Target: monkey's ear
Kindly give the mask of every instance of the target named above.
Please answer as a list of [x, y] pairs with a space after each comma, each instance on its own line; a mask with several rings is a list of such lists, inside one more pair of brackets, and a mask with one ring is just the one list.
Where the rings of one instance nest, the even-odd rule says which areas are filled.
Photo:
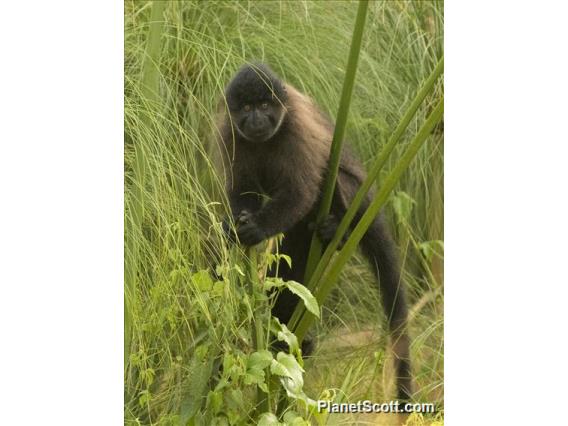
[[282, 89], [283, 93], [284, 96], [282, 97], [283, 99], [280, 99], [279, 97], [273, 95], [273, 99], [274, 97], [283, 107], [285, 104], [284, 99], [286, 99], [288, 98], [288, 93], [287, 89], [285, 85], [282, 85]]
[[227, 109], [227, 105], [225, 97], [223, 96], [222, 98], [221, 96], [216, 105], [215, 112], [218, 114], [220, 114], [224, 113]]

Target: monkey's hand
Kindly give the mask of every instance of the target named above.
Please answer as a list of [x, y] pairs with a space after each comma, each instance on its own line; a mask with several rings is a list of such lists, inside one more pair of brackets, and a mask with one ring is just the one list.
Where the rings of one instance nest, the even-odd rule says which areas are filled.
[[246, 210], [242, 210], [239, 214], [236, 221], [237, 223], [237, 235], [240, 242], [246, 246], [252, 246], [261, 242], [267, 238], [267, 236], [263, 229], [257, 224], [252, 213]]
[[[234, 229], [231, 225], [231, 223], [228, 218], [225, 218], [222, 223], [222, 228], [224, 232], [230, 241], [234, 243], [237, 242], [237, 234]], [[247, 222], [251, 214], [248, 210], [242, 209], [237, 215], [233, 216], [233, 220], [237, 229], [238, 229], [240, 224], [243, 224]]]
[[264, 232], [258, 225], [254, 219], [254, 215], [248, 210], [243, 210], [234, 217], [236, 232], [231, 226], [229, 221], [225, 219], [222, 225], [225, 233], [231, 242], [239, 242], [246, 246], [250, 246], [255, 245], [267, 238], [266, 234]]
[[[332, 240], [339, 226], [340, 221], [336, 216], [330, 214], [317, 226], [314, 224], [310, 224], [310, 229], [312, 230], [315, 228], [318, 237], [323, 244], [327, 246]], [[341, 249], [347, 240], [350, 232], [346, 232], [339, 243], [337, 249]]]

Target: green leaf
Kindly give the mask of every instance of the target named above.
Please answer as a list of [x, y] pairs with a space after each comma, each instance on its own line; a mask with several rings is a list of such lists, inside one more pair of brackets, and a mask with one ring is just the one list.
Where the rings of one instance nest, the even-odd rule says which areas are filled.
[[229, 353], [225, 353], [224, 355], [223, 362], [223, 371], [228, 372], [232, 368], [235, 363], [235, 359], [233, 355]]
[[276, 360], [272, 360], [271, 367], [271, 373], [282, 377], [281, 382], [289, 397], [304, 399], [305, 397], [302, 390], [303, 386], [303, 373], [304, 371], [294, 356], [283, 352], [278, 352]]
[[258, 426], [279, 426], [282, 424], [278, 422], [278, 418], [272, 413], [263, 413], [260, 417], [258, 422]]
[[393, 197], [393, 206], [398, 223], [406, 223], [409, 221], [413, 206], [416, 204], [415, 200], [406, 193], [402, 191], [398, 191]]
[[223, 396], [222, 392], [218, 391], [211, 391], [208, 393], [207, 400], [207, 406], [215, 415], [219, 413], [221, 410], [223, 402]]
[[268, 388], [265, 382], [265, 374], [264, 369], [268, 367], [273, 359], [273, 354], [266, 350], [255, 352], [250, 355], [247, 360], [247, 370], [244, 379], [245, 385], [256, 384], [264, 391], [268, 394]]
[[316, 299], [308, 289], [303, 285], [295, 281], [288, 281], [284, 284], [291, 292], [295, 294], [302, 299], [305, 305], [306, 309], [314, 315], [319, 318], [320, 316], [319, 307]]
[[145, 382], [146, 386], [147, 387], [148, 387], [153, 383], [155, 375], [155, 371], [151, 367], [140, 371], [140, 375], [141, 379]]
[[284, 286], [285, 286], [285, 282], [280, 278], [276, 277], [267, 277], [265, 280], [264, 285], [264, 289], [265, 291], [269, 290], [273, 288], [280, 288]]
[[209, 351], [209, 346], [208, 344], [204, 344], [196, 347], [195, 352], [195, 357], [199, 360], [203, 362], [207, 361], [207, 355]]
[[439, 240], [433, 240], [424, 242], [418, 244], [418, 248], [427, 260], [430, 261], [433, 256], [442, 257], [444, 248], [443, 241]]
[[[231, 425], [239, 424], [245, 424], [242, 418], [242, 416], [247, 414], [249, 409], [245, 401], [247, 401], [247, 398], [245, 398], [241, 389], [233, 389], [225, 393], [225, 403], [223, 407], [223, 411], [227, 416]], [[201, 423], [204, 425], [207, 423]]]
[[224, 292], [225, 286], [225, 282], [223, 281], [216, 281], [213, 286], [212, 293], [216, 296], [222, 296]]
[[304, 419], [300, 416], [294, 411], [290, 410], [285, 413], [283, 417], [284, 423], [288, 426], [310, 426], [310, 423]]
[[229, 269], [228, 265], [224, 264], [217, 264], [215, 268], [215, 272], [217, 276], [226, 277], [228, 274]]
[[201, 291], [205, 292], [210, 290], [213, 286], [213, 281], [210, 276], [208, 270], [201, 270], [196, 273], [192, 275], [191, 279], [195, 286]]
[[201, 405], [202, 399], [208, 395], [207, 385], [213, 370], [213, 362], [214, 358], [212, 357], [206, 362], [200, 361], [198, 357], [194, 356], [190, 362], [188, 375], [189, 381], [189, 388], [181, 403], [180, 416], [182, 424], [186, 424], [197, 412]]
[[246, 276], [242, 269], [241, 269], [239, 265], [235, 264], [234, 267], [234, 268], [240, 275], [244, 277]]
[[272, 353], [266, 350], [255, 352], [250, 355], [247, 361], [247, 370], [252, 368], [263, 369], [267, 367], [271, 364], [273, 357]]
[[245, 385], [258, 384], [264, 383], [265, 379], [265, 375], [263, 370], [261, 369], [253, 368], [249, 370], [248, 369], [244, 379], [244, 381]]
[[281, 324], [277, 318], [273, 317], [273, 321], [272, 326], [274, 331], [276, 332], [277, 338], [279, 341], [283, 341], [287, 343], [290, 349], [290, 353], [297, 354], [299, 351], [299, 345], [297, 337], [289, 330], [285, 324]]
[[152, 397], [152, 396], [149, 390], [144, 390], [140, 392], [139, 401], [138, 401], [140, 406], [143, 407], [144, 407], [151, 401]]
[[282, 259], [285, 260], [290, 269], [292, 266], [292, 262], [291, 257], [285, 254], [278, 254], [277, 257], [278, 260]]

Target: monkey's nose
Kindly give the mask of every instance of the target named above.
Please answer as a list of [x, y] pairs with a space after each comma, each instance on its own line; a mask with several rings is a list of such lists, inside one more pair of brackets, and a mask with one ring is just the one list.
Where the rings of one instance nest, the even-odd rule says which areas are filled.
[[263, 121], [258, 117], [253, 117], [252, 121], [251, 122], [251, 127], [254, 131], [263, 127]]
[[256, 120], [252, 122], [250, 128], [252, 133], [258, 134], [263, 133], [265, 130], [265, 123], [262, 121], [264, 120]]

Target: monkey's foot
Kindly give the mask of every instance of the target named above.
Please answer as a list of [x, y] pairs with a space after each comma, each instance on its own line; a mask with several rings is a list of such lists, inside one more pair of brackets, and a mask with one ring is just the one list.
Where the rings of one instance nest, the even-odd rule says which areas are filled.
[[[306, 338], [302, 341], [301, 346], [302, 356], [305, 357], [310, 356], [314, 351], [316, 345], [314, 339]], [[289, 348], [287, 343], [283, 341], [276, 341], [271, 344], [272, 349], [276, 352], [288, 352]]]

